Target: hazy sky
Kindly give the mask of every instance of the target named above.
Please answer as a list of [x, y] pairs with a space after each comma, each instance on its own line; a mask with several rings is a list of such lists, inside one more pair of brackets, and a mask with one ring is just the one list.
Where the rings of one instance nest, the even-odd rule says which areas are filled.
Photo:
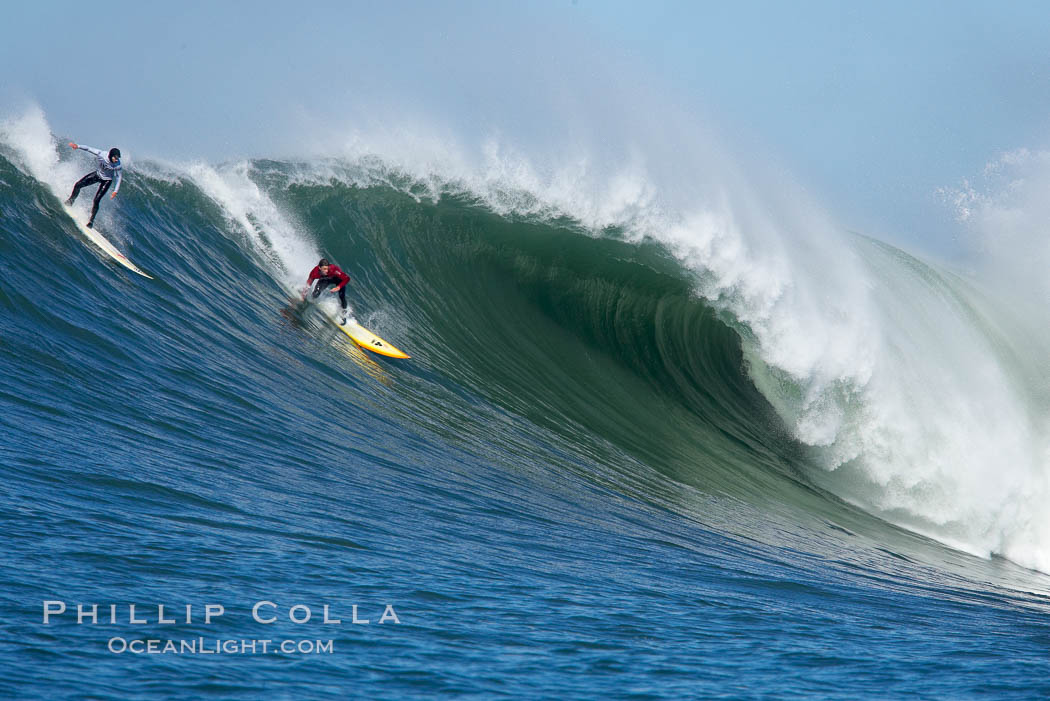
[[465, 140], [495, 131], [526, 149], [549, 146], [567, 133], [589, 134], [596, 147], [614, 150], [643, 130], [672, 141], [689, 139], [691, 128], [712, 133], [745, 162], [776, 161], [826, 205], [844, 226], [937, 252], [950, 248], [954, 222], [935, 192], [979, 176], [984, 164], [1017, 147], [1044, 148], [1050, 132], [1050, 2], [624, 2], [585, 0], [529, 2], [300, 2], [18, 2], [4, 6], [4, 41], [0, 43], [0, 114], [16, 113], [30, 103], [41, 106], [55, 132], [98, 146], [121, 145], [136, 154], [216, 160], [242, 155], [280, 155], [324, 146], [325, 139], [360, 122], [405, 119], [430, 123]]

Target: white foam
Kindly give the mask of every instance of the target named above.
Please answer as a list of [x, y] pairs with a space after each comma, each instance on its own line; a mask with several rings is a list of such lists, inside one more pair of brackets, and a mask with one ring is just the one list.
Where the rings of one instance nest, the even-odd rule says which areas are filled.
[[12, 151], [17, 163], [25, 172], [36, 180], [49, 186], [54, 194], [64, 199], [72, 189], [72, 185], [82, 176], [88, 164], [85, 162], [79, 169], [76, 163], [60, 161], [58, 150], [59, 146], [58, 142], [52, 134], [43, 111], [37, 106], [33, 106], [23, 114], [0, 121], [0, 140]]
[[250, 177], [251, 165], [247, 162], [240, 162], [218, 167], [198, 162], [185, 167], [185, 173], [206, 195], [219, 205], [231, 224], [246, 234], [257, 252], [270, 262], [288, 288], [294, 290], [305, 280], [306, 275], [320, 257], [316, 245], [312, 243], [302, 227], [292, 221]]

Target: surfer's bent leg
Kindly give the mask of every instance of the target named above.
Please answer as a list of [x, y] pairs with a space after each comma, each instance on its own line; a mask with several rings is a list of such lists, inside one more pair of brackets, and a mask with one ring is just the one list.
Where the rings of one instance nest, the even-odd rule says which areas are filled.
[[89, 222], [89, 226], [91, 225], [97, 213], [101, 199], [111, 185], [112, 180], [102, 180], [94, 197], [92, 210]]
[[321, 293], [330, 283], [323, 278], [318, 280], [313, 291], [312, 296], [315, 299], [319, 297]]
[[79, 193], [82, 188], [100, 181], [100, 179], [95, 172], [91, 172], [79, 180], [74, 186], [73, 192], [66, 202], [67, 205], [72, 205], [75, 201]]

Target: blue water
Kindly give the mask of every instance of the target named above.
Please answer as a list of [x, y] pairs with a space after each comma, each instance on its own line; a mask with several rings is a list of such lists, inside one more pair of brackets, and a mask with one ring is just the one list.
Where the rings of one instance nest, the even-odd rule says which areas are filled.
[[[289, 182], [290, 163], [252, 163], [246, 177], [299, 233], [291, 245], [271, 211], [254, 206], [245, 220], [193, 179], [132, 171], [118, 203], [105, 202], [98, 228], [156, 279], [147, 281], [116, 266], [78, 235], [54, 191], [9, 149], [0, 160], [0, 442], [5, 546], [0, 562], [1, 696], [8, 698], [409, 698], [441, 695], [530, 698], [1050, 698], [1047, 576], [1001, 556], [979, 557], [897, 524], [823, 482], [819, 457], [794, 436], [754, 380], [746, 323], [696, 293], [696, 278], [656, 240], [635, 241], [616, 230], [594, 233], [570, 221], [508, 215], [455, 192], [422, 199], [401, 183]], [[358, 351], [313, 307], [294, 298], [296, 246], [304, 259], [323, 252], [348, 271], [357, 318], [414, 357], [398, 362]], [[99, 622], [77, 621], [77, 605], [95, 605]], [[205, 623], [209, 604], [225, 611]]]

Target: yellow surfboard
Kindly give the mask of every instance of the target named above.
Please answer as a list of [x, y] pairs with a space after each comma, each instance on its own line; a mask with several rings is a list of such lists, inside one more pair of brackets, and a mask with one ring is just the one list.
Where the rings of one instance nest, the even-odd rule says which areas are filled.
[[339, 324], [338, 320], [329, 317], [352, 341], [361, 347], [375, 353], [393, 358], [407, 359], [411, 357], [362, 326], [356, 320], [348, 319], [345, 325]]
[[373, 359], [372, 355], [361, 348], [358, 344], [351, 342], [342, 342], [341, 340], [338, 344], [339, 351], [354, 362], [357, 366], [374, 379], [385, 386], [392, 386], [393, 380], [380, 363]]
[[79, 216], [71, 207], [63, 204], [63, 209], [76, 224], [81, 233], [85, 236], [100, 249], [112, 258], [129, 270], [149, 279], [154, 279], [144, 272], [135, 265], [109, 241], [96, 231], [80, 221]]

